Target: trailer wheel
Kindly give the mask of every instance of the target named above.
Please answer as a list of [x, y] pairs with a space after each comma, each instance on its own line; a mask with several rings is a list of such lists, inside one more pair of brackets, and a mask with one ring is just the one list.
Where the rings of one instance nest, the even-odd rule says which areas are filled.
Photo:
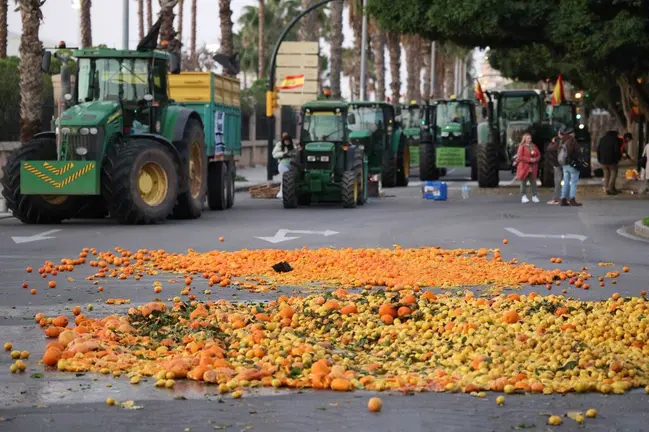
[[341, 187], [341, 203], [344, 208], [353, 208], [357, 206], [358, 198], [360, 194], [359, 182], [358, 175], [355, 171], [345, 171], [342, 176]]
[[56, 141], [51, 138], [35, 138], [13, 151], [3, 169], [3, 175], [0, 181], [2, 188], [2, 194], [5, 198], [8, 210], [18, 219], [27, 224], [56, 224], [76, 216], [81, 207], [81, 197], [64, 195], [22, 195], [20, 188], [21, 162], [32, 160], [57, 160]]
[[102, 172], [102, 194], [112, 217], [122, 224], [151, 224], [163, 222], [172, 214], [178, 196], [179, 182], [178, 174], [179, 166], [170, 150], [162, 144], [152, 139], [142, 138], [133, 140], [126, 145], [119, 148], [114, 147], [105, 160]]
[[210, 210], [223, 210], [227, 208], [227, 195], [228, 191], [227, 186], [227, 175], [228, 171], [225, 163], [218, 161], [220, 162], [210, 162], [208, 166], [208, 206]]
[[201, 216], [208, 187], [207, 159], [204, 133], [200, 122], [194, 119], [189, 119], [186, 125], [182, 143], [186, 146], [187, 156], [187, 163], [183, 170], [186, 181], [186, 186], [184, 191], [178, 196], [178, 200], [173, 212], [173, 217], [181, 219], [195, 219]]

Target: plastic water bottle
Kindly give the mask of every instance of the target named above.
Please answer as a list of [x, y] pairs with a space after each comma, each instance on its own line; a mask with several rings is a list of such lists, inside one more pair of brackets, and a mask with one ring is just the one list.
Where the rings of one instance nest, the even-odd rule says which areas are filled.
[[469, 186], [465, 184], [465, 185], [462, 186], [462, 199], [465, 200], [469, 199], [470, 194], [470, 190]]

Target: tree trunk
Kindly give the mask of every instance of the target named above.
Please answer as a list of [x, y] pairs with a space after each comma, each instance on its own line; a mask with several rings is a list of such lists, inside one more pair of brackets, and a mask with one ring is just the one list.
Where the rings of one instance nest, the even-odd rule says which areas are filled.
[[92, 38], [91, 15], [91, 0], [80, 0], [80, 20], [81, 42], [82, 48], [87, 48], [92, 46]]
[[181, 42], [182, 40], [183, 27], [184, 11], [184, 0], [179, 0], [178, 3], [178, 22], [177, 26], [178, 32], [177, 37]]
[[8, 0], [0, 0], [0, 59], [7, 57], [8, 35], [8, 20], [7, 16], [8, 12]]
[[[312, 11], [303, 17], [300, 22], [299, 32], [298, 36], [300, 41], [310, 41], [308, 42], [318, 41], [318, 30], [317, 13], [317, 9]], [[302, 11], [306, 10], [310, 6], [315, 3], [315, 0], [301, 0]]]
[[391, 90], [391, 104], [399, 104], [401, 83], [400, 80], [400, 69], [401, 63], [400, 61], [401, 55], [400, 36], [396, 33], [387, 33], [387, 42], [389, 53], [390, 62], [391, 82], [390, 86]]
[[138, 20], [138, 36], [141, 41], [144, 37], [145, 33], [144, 28], [144, 0], [138, 0], [137, 16]]
[[444, 45], [439, 42], [436, 43], [435, 74], [435, 86], [432, 90], [434, 98], [440, 98], [444, 97], [444, 93], [446, 73], [446, 60], [445, 62], [446, 54]]
[[412, 100], [416, 102], [420, 95], [421, 91], [420, 74], [421, 68], [420, 57], [421, 53], [419, 37], [415, 35], [411, 35], [403, 38], [403, 43], [406, 48], [407, 83], [406, 103], [410, 103]]
[[191, 7], [191, 24], [190, 33], [191, 31], [190, 40], [190, 62], [191, 70], [196, 70], [197, 66], [196, 52], [197, 50], [196, 44], [197, 22], [197, 0], [192, 0]]
[[354, 38], [353, 52], [354, 54], [354, 87], [352, 90], [353, 99], [358, 100], [360, 97], [361, 70], [362, 40], [362, 16], [359, 11], [356, 11], [357, 15], [351, 17], [352, 23], [352, 27]]
[[334, 0], [331, 5], [331, 12], [330, 16], [332, 32], [331, 41], [330, 64], [330, 86], [333, 99], [341, 99], [342, 50], [343, 40], [343, 0]]
[[430, 85], [432, 69], [431, 61], [431, 57], [432, 41], [424, 40], [422, 44], [421, 54], [420, 54], [423, 61], [424, 71], [424, 77], [422, 97], [423, 100], [428, 100], [431, 92], [431, 85]]
[[[233, 30], [233, 23], [231, 19], [232, 13], [230, 2], [230, 0], [219, 0], [219, 12], [221, 36], [221, 44], [220, 53], [230, 57], [234, 55]], [[234, 71], [224, 71], [226, 75], [232, 75]]]
[[147, 13], [147, 31], [151, 29], [152, 25], [153, 12], [152, 11], [152, 0], [146, 0], [146, 4], [147, 8], [146, 7]]
[[385, 56], [386, 34], [375, 25], [375, 32], [372, 38], [372, 45], [374, 53], [374, 60], [376, 76], [376, 101], [385, 101]]
[[41, 122], [43, 83], [41, 71], [42, 55], [41, 41], [39, 39], [39, 30], [42, 17], [41, 0], [24, 0], [19, 3], [22, 23], [22, 32], [19, 52], [20, 56], [19, 70], [20, 76], [20, 88], [21, 142], [26, 142], [37, 133], [41, 131]]
[[264, 39], [264, 30], [265, 18], [265, 9], [264, 0], [259, 0], [258, 7], [258, 68], [257, 78], [261, 80], [264, 76], [265, 68], [264, 61], [264, 57], [263, 53], [265, 52]]
[[455, 64], [456, 60], [455, 56], [449, 55], [445, 55], [445, 62], [444, 66], [445, 70], [444, 89], [444, 97], [448, 97], [452, 94], [454, 94], [455, 88]]
[[170, 42], [174, 37], [174, 27], [173, 27], [175, 15], [172, 8], [169, 8], [161, 11], [162, 23], [160, 29], [160, 42], [165, 41]]

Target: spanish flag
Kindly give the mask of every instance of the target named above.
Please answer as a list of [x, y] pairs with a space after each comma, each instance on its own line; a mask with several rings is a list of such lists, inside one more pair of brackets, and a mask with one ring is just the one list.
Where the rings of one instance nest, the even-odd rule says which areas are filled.
[[487, 106], [488, 103], [485, 95], [479, 82], [479, 81], [476, 80], [475, 89], [474, 87], [475, 99], [478, 101], [484, 106]]
[[552, 95], [552, 105], [559, 105], [565, 102], [565, 97], [562, 77], [560, 73], [559, 75]]
[[304, 86], [305, 78], [304, 74], [299, 74], [295, 75], [285, 76], [281, 84], [277, 88], [280, 90], [287, 90], [300, 88]]

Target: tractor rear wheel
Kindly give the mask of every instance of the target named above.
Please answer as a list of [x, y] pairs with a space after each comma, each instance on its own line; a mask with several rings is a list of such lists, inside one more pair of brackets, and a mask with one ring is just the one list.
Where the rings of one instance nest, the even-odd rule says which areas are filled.
[[407, 187], [409, 182], [410, 170], [410, 154], [408, 142], [404, 139], [402, 134], [402, 138], [400, 142], [397, 160], [397, 175], [396, 186], [401, 187]]
[[360, 149], [356, 154], [354, 165], [354, 171], [357, 173], [359, 185], [359, 191], [358, 196], [357, 205], [362, 206], [365, 202], [365, 181], [364, 181], [366, 173], [364, 171], [364, 152]]
[[298, 197], [297, 193], [298, 181], [298, 177], [296, 171], [292, 170], [283, 173], [282, 182], [282, 199], [284, 208], [289, 209], [298, 208]]
[[216, 162], [210, 162], [208, 166], [208, 189], [207, 193], [208, 201], [208, 206], [210, 210], [225, 210], [227, 207], [228, 181], [228, 172], [227, 165], [223, 162], [220, 161]]
[[112, 217], [122, 224], [150, 224], [164, 222], [172, 213], [178, 196], [179, 182], [178, 174], [179, 164], [166, 146], [152, 139], [143, 138], [135, 139], [124, 146], [116, 147], [108, 154], [105, 160], [102, 172], [102, 194]]
[[396, 186], [397, 182], [397, 176], [398, 172], [397, 163], [398, 163], [397, 156], [391, 153], [390, 153], [384, 157], [382, 168], [382, 174], [381, 176], [382, 186], [386, 188], [391, 188]]
[[182, 149], [187, 152], [187, 165], [182, 169], [186, 181], [185, 190], [178, 196], [178, 200], [173, 212], [174, 217], [180, 219], [195, 219], [201, 216], [207, 191], [208, 174], [207, 169], [207, 159], [204, 133], [200, 122], [194, 119], [189, 119], [185, 128], [182, 144], [187, 149]]
[[358, 201], [359, 193], [359, 181], [357, 172], [353, 171], [345, 171], [342, 176], [341, 187], [341, 203], [344, 208], [352, 208], [356, 207]]
[[10, 155], [6, 164], [3, 168], [3, 175], [0, 181], [2, 188], [2, 194], [5, 198], [8, 210], [18, 219], [27, 224], [56, 224], [76, 216], [81, 207], [81, 197], [64, 195], [23, 195], [20, 188], [21, 162], [33, 160], [57, 160], [56, 141], [52, 138], [36, 138], [29, 141], [17, 149]]
[[434, 181], [439, 180], [440, 170], [436, 167], [435, 150], [434, 144], [429, 142], [430, 143], [420, 143], [419, 147], [420, 167], [420, 181]]
[[478, 146], [477, 151], [478, 173], [478, 186], [481, 188], [495, 188], [499, 186], [499, 162], [497, 146], [493, 143], [486, 143], [488, 144]]

